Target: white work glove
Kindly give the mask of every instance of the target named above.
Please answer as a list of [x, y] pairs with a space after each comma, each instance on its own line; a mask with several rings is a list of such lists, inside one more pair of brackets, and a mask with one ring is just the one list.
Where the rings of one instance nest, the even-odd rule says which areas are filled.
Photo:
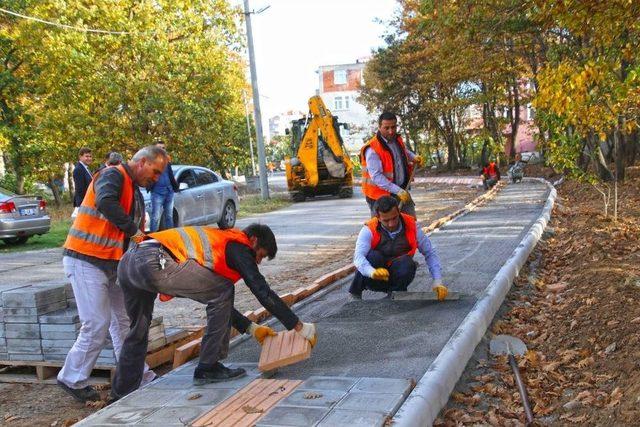
[[316, 328], [315, 324], [311, 323], [302, 323], [302, 328], [296, 332], [302, 336], [310, 342], [312, 349], [316, 345], [317, 339]]
[[257, 340], [260, 345], [263, 345], [264, 341], [267, 336], [275, 336], [278, 334], [272, 328], [252, 322], [247, 329], [247, 332], [253, 336]]

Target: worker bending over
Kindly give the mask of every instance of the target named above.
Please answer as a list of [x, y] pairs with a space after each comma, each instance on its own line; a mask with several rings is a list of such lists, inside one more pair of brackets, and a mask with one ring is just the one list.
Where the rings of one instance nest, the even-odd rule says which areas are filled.
[[354, 261], [357, 270], [349, 291], [353, 298], [360, 299], [364, 289], [382, 292], [405, 291], [416, 275], [417, 263], [412, 259], [417, 249], [423, 255], [433, 279], [433, 289], [439, 300], [445, 299], [448, 292], [447, 288], [442, 284], [441, 268], [439, 259], [429, 239], [416, 222], [412, 216], [399, 212], [398, 201], [392, 196], [383, 196], [377, 200], [375, 206], [375, 217], [366, 223], [360, 232], [355, 246]]
[[118, 399], [139, 388], [147, 349], [148, 333], [156, 296], [160, 293], [161, 300], [177, 297], [189, 298], [207, 305], [207, 327], [202, 339], [199, 362], [194, 372], [194, 384], [199, 385], [233, 379], [245, 375], [245, 369], [225, 367], [220, 361], [228, 355], [230, 324], [242, 333], [249, 332], [261, 343], [267, 335], [276, 335], [271, 328], [255, 324], [233, 309], [234, 295], [234, 283], [242, 278], [261, 304], [290, 330], [294, 329], [314, 346], [316, 341], [316, 326], [311, 323], [302, 323], [286, 304], [270, 288], [258, 268], [263, 258], [273, 259], [277, 251], [276, 239], [268, 225], [252, 224], [241, 231], [236, 229], [222, 230], [209, 226], [176, 228], [149, 234], [149, 238], [125, 253], [118, 268], [118, 279], [124, 293], [127, 312], [131, 320], [131, 331], [125, 341], [117, 366], [111, 393], [112, 399]]
[[480, 173], [483, 182], [483, 186], [486, 191], [494, 186], [495, 186], [500, 179], [500, 171], [495, 162], [486, 162]]
[[421, 166], [423, 162], [421, 156], [416, 155], [407, 149], [402, 139], [397, 133], [397, 118], [395, 114], [389, 112], [385, 112], [380, 115], [378, 120], [379, 128], [375, 136], [362, 147], [360, 154], [360, 158], [362, 169], [362, 189], [371, 212], [371, 216], [375, 217], [374, 202], [383, 196], [393, 195], [402, 202], [401, 211], [415, 217], [415, 206], [408, 191], [413, 169]]

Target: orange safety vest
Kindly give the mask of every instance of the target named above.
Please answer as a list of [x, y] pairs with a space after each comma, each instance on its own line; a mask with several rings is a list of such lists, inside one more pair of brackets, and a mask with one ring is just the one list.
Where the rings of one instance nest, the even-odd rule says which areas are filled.
[[[98, 172], [91, 183], [81, 205], [78, 209], [77, 215], [68, 233], [64, 248], [86, 255], [107, 260], [120, 260], [123, 255], [126, 238], [126, 234], [96, 209], [94, 185]], [[134, 203], [134, 183], [122, 164], [114, 167], [122, 174], [124, 180], [120, 197], [120, 204], [126, 213], [130, 213]]]
[[[406, 238], [411, 248], [407, 255], [413, 256], [418, 248], [417, 235], [417, 229], [416, 220], [411, 216], [404, 213], [400, 213], [401, 219], [403, 223]], [[381, 241], [381, 235], [378, 229], [379, 221], [377, 217], [374, 217], [366, 223], [372, 234], [371, 246], [371, 250], [375, 249]]]
[[490, 162], [488, 167], [483, 167], [483, 175], [487, 176], [488, 177], [493, 177], [497, 176], [497, 171], [495, 162]]
[[[362, 190], [365, 196], [371, 199], [376, 200], [383, 196], [389, 195], [390, 193], [382, 189], [374, 184], [368, 171], [366, 165], [366, 150], [370, 148], [374, 150], [381, 160], [383, 175], [393, 183], [394, 177], [394, 163], [392, 154], [389, 148], [378, 139], [377, 134], [361, 148], [360, 158], [362, 169]], [[401, 149], [407, 169], [407, 180], [411, 173], [413, 166], [409, 161], [406, 151], [404, 143], [401, 137], [397, 136], [397, 142]]]

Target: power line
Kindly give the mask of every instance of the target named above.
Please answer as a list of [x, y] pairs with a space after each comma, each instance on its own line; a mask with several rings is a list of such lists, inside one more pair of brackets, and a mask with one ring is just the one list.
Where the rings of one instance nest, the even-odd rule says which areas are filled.
[[29, 20], [52, 26], [77, 31], [88, 33], [106, 34], [113, 35], [128, 35], [132, 33], [125, 31], [115, 31], [99, 29], [95, 29], [83, 27], [78, 27], [49, 21], [35, 17], [21, 14], [16, 12], [11, 11], [6, 9], [0, 8], [0, 12], [10, 15]]

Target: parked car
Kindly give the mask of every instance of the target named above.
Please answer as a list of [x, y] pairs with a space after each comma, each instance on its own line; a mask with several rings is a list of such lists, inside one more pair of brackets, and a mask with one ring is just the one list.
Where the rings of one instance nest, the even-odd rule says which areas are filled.
[[46, 208], [46, 201], [40, 197], [36, 196], [25, 196], [17, 195], [3, 188], [0, 188], [0, 238], [6, 244], [21, 244], [26, 242], [28, 238], [34, 235], [40, 235], [48, 233], [50, 229], [50, 218]]
[[[173, 172], [180, 189], [175, 195], [173, 217], [175, 226], [205, 225], [215, 223], [222, 229], [232, 228], [235, 224], [238, 206], [238, 199], [237, 186], [232, 182], [224, 179], [219, 175], [204, 167], [184, 165], [172, 165]], [[144, 197], [146, 217], [146, 228], [148, 231], [150, 224], [149, 216], [151, 213], [151, 193], [143, 189], [142, 192]]]

